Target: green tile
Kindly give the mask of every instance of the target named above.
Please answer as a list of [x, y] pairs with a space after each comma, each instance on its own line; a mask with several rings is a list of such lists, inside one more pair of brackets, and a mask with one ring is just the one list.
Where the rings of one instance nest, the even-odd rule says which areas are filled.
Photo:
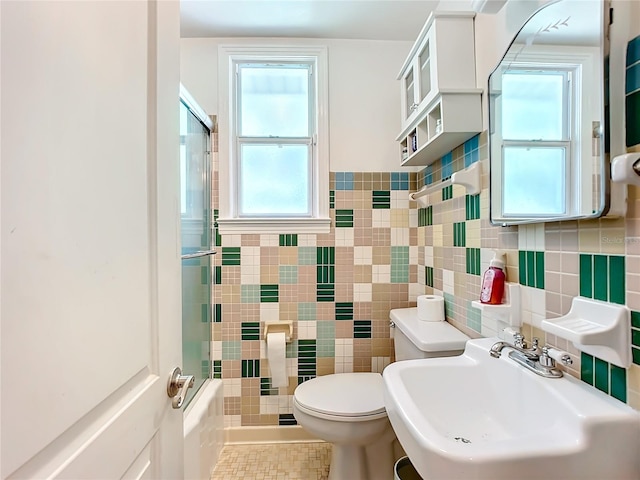
[[633, 346], [638, 347], [640, 348], [640, 330], [635, 329], [631, 329], [631, 342]]
[[595, 365], [594, 369], [595, 373], [595, 379], [594, 386], [605, 393], [609, 393], [609, 364], [606, 362], [596, 357], [595, 360]]
[[479, 309], [473, 308], [470, 300], [467, 304], [466, 326], [479, 333], [481, 332], [481, 312]]
[[536, 288], [541, 289], [545, 289], [545, 267], [544, 252], [535, 252], [535, 277], [536, 279], [535, 284]]
[[426, 222], [427, 217], [426, 212], [427, 214], [426, 208], [419, 208], [418, 211], [418, 227], [422, 227], [427, 225], [427, 220]]
[[626, 403], [627, 398], [626, 391], [627, 393], [626, 370], [622, 368], [615, 365], [610, 365], [611, 369], [610, 373], [611, 377], [611, 385], [610, 394], [615, 398], [621, 401]]
[[222, 377], [222, 361], [220, 360], [215, 360], [211, 363], [213, 364], [212, 374], [213, 378], [217, 379], [221, 379]]
[[241, 303], [260, 303], [260, 285], [250, 285], [246, 284], [240, 286], [241, 292]]
[[222, 340], [222, 360], [237, 360], [241, 359], [241, 341], [226, 341]]
[[331, 339], [325, 338], [327, 339], [317, 339], [317, 358], [331, 358], [335, 357], [335, 339]]
[[626, 291], [625, 282], [625, 258], [622, 256], [609, 256], [609, 301], [613, 303], [625, 305], [625, 295]]
[[266, 285], [260, 285], [260, 303], [278, 303], [279, 287], [277, 284], [268, 284]]
[[316, 344], [316, 340], [298, 340], [298, 377], [312, 377], [316, 375], [316, 369], [317, 365], [316, 354], [317, 349]]
[[335, 312], [336, 320], [353, 320], [354, 314], [353, 303], [349, 302], [337, 302], [335, 306]]
[[426, 285], [430, 287], [434, 287], [434, 271], [433, 267], [425, 267], [425, 281]]
[[298, 247], [298, 265], [317, 265], [317, 247]]
[[214, 282], [217, 286], [222, 284], [222, 267], [220, 266], [214, 266]]
[[372, 338], [372, 328], [370, 320], [354, 320], [354, 332], [353, 334], [354, 338]]
[[335, 302], [335, 284], [318, 284], [316, 288], [317, 293], [316, 298], [317, 302]]
[[330, 209], [334, 209], [335, 207], [335, 191], [330, 189], [329, 202]]
[[279, 265], [279, 284], [298, 284], [298, 267], [293, 265]]
[[453, 224], [453, 229], [454, 247], [466, 247], [466, 222], [457, 222]]
[[241, 322], [241, 340], [260, 340], [260, 322]]
[[317, 284], [324, 284], [335, 283], [335, 267], [331, 265], [319, 265], [316, 267], [317, 271]]
[[278, 388], [272, 387], [272, 379], [268, 377], [261, 377], [260, 380], [260, 395], [263, 396], [278, 395], [279, 393]]
[[336, 228], [353, 227], [354, 225], [354, 211], [345, 209], [337, 209], [335, 217], [335, 224]]
[[260, 376], [260, 360], [256, 359], [256, 360], [241, 360], [242, 373], [241, 374], [243, 378], [252, 378]]
[[236, 266], [240, 265], [241, 247], [222, 247], [221, 249], [222, 265], [231, 265]]
[[629, 147], [640, 144], [640, 122], [638, 119], [640, 116], [640, 91], [637, 91], [626, 96], [625, 101], [626, 123], [626, 145]]
[[317, 265], [335, 265], [335, 247], [316, 247], [316, 257]]
[[317, 321], [317, 339], [328, 339], [335, 340], [335, 321]]
[[594, 255], [594, 287], [593, 298], [598, 300], [607, 301], [608, 299], [608, 257], [603, 255]]
[[639, 328], [640, 330], [640, 312], [636, 311], [631, 311], [631, 323], [632, 327]]
[[214, 307], [214, 320], [213, 318], [214, 323], [220, 323], [222, 320], [222, 304], [215, 304]]
[[390, 191], [372, 191], [372, 209], [390, 209], [391, 207]]
[[279, 236], [279, 245], [282, 246], [297, 246], [298, 237], [297, 234], [282, 234], [280, 235]]
[[582, 254], [580, 255], [579, 268], [580, 292], [580, 296], [589, 298], [593, 298], [593, 278], [592, 267], [593, 255]]
[[526, 265], [526, 251], [521, 250], [518, 252], [519, 266], [519, 283], [522, 285], [526, 285], [527, 276]]
[[637, 365], [640, 365], [640, 348], [633, 348], [632, 346], [632, 355], [633, 363]]
[[428, 226], [432, 226], [433, 224], [433, 206], [429, 206], [428, 208], [427, 206], [427, 221], [426, 225]]
[[594, 358], [590, 355], [581, 351], [581, 380], [593, 386], [594, 382]]
[[311, 321], [316, 320], [317, 315], [316, 314], [316, 302], [299, 302], [298, 305], [298, 320], [307, 321]]

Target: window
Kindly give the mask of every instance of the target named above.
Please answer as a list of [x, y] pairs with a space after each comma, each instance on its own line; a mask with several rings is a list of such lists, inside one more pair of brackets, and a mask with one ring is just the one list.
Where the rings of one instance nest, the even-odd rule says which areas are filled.
[[329, 181], [326, 48], [285, 47], [263, 48], [221, 46], [219, 53], [219, 101], [220, 109], [219, 124], [220, 210], [217, 223], [220, 233], [327, 233], [330, 225], [328, 193]]
[[[574, 116], [571, 112], [574, 102], [572, 86], [573, 68], [530, 68], [523, 67], [506, 70], [502, 77], [502, 187], [502, 209], [504, 217], [519, 217], [526, 213], [531, 216], [550, 217], [566, 214], [570, 208], [571, 192], [566, 180], [572, 167], [572, 133], [575, 129]], [[517, 188], [505, 188], [516, 184]]]

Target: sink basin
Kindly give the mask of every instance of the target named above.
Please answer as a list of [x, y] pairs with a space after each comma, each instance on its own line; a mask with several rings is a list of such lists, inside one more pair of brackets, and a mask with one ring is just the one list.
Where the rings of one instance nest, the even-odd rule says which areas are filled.
[[416, 469], [425, 480], [460, 479], [594, 479], [640, 479], [640, 413], [623, 403], [568, 375], [558, 379], [543, 378], [517, 364], [508, 357], [506, 347], [500, 358], [492, 358], [487, 351], [498, 339], [486, 338], [469, 341], [462, 356], [403, 361], [390, 364], [383, 372], [385, 404], [389, 418], [399, 440]]

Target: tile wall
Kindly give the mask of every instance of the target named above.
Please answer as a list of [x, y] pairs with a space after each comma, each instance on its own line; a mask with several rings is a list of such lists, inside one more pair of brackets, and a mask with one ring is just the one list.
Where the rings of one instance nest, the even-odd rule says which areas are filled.
[[[416, 189], [416, 175], [406, 172], [366, 173], [336, 172], [330, 174], [331, 232], [325, 235], [228, 235], [215, 237], [219, 252], [216, 257], [214, 295], [215, 308], [212, 352], [214, 376], [223, 378], [225, 390], [225, 419], [228, 426], [285, 425], [296, 424], [292, 414], [292, 394], [298, 383], [317, 376], [337, 372], [380, 372], [392, 359], [392, 345], [389, 335], [389, 310], [409, 306], [410, 289], [425, 289], [418, 284], [417, 211], [409, 208], [408, 191]], [[289, 388], [273, 388], [261, 330], [266, 320], [293, 320], [294, 329], [293, 342], [286, 347]]]
[[[225, 418], [227, 426], [293, 425], [292, 394], [298, 382], [332, 372], [381, 371], [393, 358], [388, 322], [389, 309], [414, 306], [416, 295], [435, 292], [444, 294], [448, 320], [473, 338], [494, 334], [482, 321], [481, 312], [470, 305], [479, 296], [481, 275], [496, 249], [507, 252], [507, 280], [522, 285], [523, 332], [570, 352], [574, 362], [566, 371], [640, 411], [640, 187], [629, 187], [627, 218], [564, 222], [515, 227], [494, 227], [489, 223], [487, 132], [481, 133], [420, 172], [331, 172], [330, 190], [332, 229], [327, 235], [235, 235], [215, 236], [220, 255], [215, 256], [214, 314], [212, 351], [213, 374], [225, 383]], [[571, 344], [533, 327], [542, 319], [565, 315], [576, 295], [627, 305], [632, 311], [632, 366], [626, 370], [575, 350]], [[287, 348], [288, 388], [273, 388], [261, 334], [264, 320], [294, 320], [294, 340]], [[626, 113], [628, 152], [640, 151], [640, 36], [629, 43], [627, 61]], [[479, 195], [466, 195], [463, 186], [449, 186], [430, 195], [430, 206], [420, 209], [406, 194], [426, 184], [436, 183], [477, 161], [483, 166], [483, 189]], [[217, 208], [217, 166], [214, 161], [213, 208]]]

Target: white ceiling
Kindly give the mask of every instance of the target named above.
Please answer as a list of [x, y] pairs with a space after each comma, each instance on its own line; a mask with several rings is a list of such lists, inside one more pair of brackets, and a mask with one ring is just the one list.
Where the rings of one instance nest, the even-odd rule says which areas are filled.
[[295, 37], [414, 41], [430, 13], [438, 4], [447, 2], [447, 10], [469, 8], [470, 0], [354, 0], [181, 0], [181, 37]]

